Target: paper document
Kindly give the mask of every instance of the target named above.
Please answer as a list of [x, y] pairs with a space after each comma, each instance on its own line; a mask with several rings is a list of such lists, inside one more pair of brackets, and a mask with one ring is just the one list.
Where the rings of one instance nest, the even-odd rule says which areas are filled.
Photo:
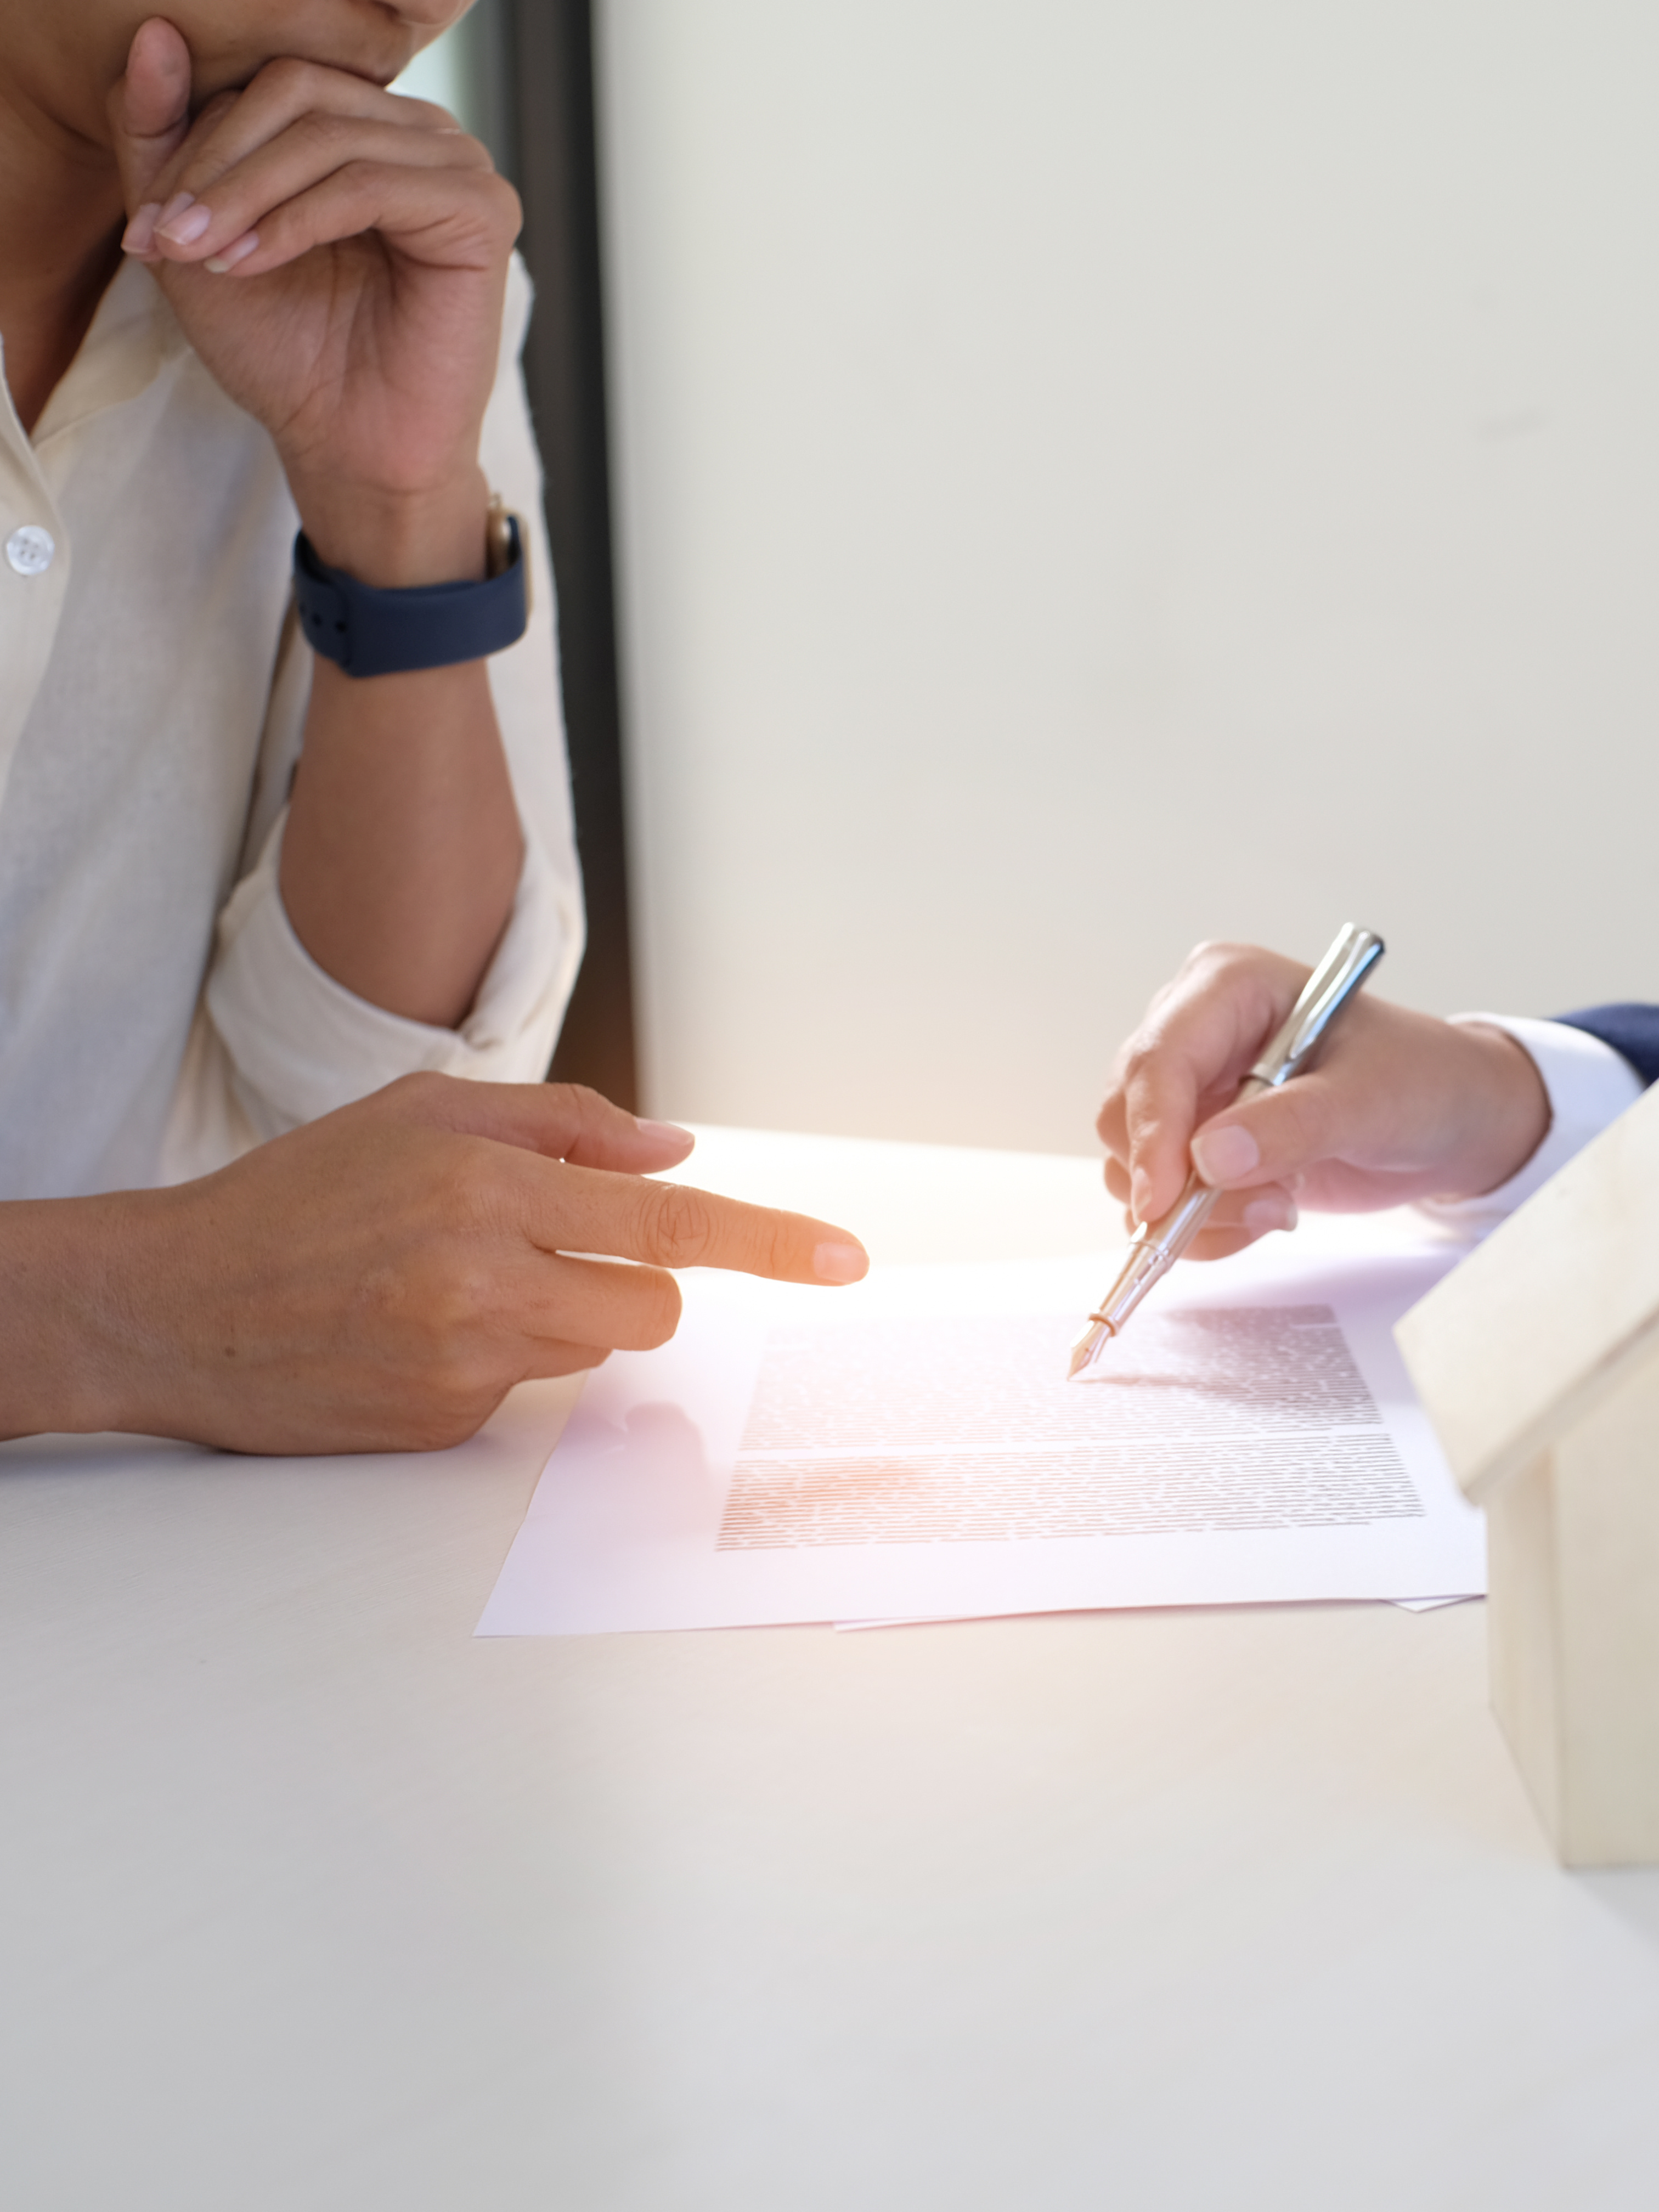
[[1391, 1325], [1455, 1256], [1439, 1250], [1346, 1260], [1249, 1255], [1219, 1269], [1185, 1268], [1149, 1303], [1086, 1381], [1065, 1381], [1066, 1350], [1111, 1261], [890, 1269], [848, 1292], [784, 1291], [718, 1278], [690, 1279], [680, 1334], [658, 1352], [616, 1355], [592, 1376], [542, 1479], [478, 1631], [483, 1634], [562, 1633], [799, 1622], [891, 1620], [1094, 1607], [1319, 1599], [1453, 1597], [1485, 1589], [1482, 1522], [1456, 1492], [1393, 1346]]

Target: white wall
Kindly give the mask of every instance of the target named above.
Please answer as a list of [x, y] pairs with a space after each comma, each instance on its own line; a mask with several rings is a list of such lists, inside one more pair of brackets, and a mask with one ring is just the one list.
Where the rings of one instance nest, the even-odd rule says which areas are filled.
[[431, 101], [447, 108], [469, 128], [473, 128], [471, 118], [465, 112], [468, 92], [463, 46], [464, 33], [454, 26], [418, 53], [392, 87], [399, 94]]
[[1382, 929], [1392, 947], [1378, 987], [1421, 1005], [1539, 1011], [1659, 989], [1659, 11], [1595, 0], [602, 0], [599, 11], [629, 730], [647, 1085], [653, 1109], [718, 1121], [1081, 1150], [1110, 1052], [1152, 989], [1200, 934], [1252, 937], [1312, 957], [1347, 917]]

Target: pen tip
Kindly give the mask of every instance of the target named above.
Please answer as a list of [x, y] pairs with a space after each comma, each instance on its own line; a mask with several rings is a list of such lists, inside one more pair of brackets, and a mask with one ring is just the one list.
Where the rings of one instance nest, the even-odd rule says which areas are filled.
[[1097, 1322], [1078, 1339], [1072, 1347], [1067, 1372], [1067, 1380], [1074, 1379], [1091, 1364], [1103, 1342], [1114, 1333], [1107, 1325]]

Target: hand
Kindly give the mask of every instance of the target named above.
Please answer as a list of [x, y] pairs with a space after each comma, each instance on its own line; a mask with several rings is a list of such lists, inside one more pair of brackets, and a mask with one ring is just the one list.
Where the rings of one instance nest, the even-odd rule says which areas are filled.
[[1322, 1211], [1370, 1211], [1427, 1197], [1466, 1198], [1495, 1188], [1525, 1164], [1550, 1126], [1548, 1096], [1530, 1056], [1503, 1031], [1479, 1024], [1451, 1024], [1395, 1006], [1363, 990], [1346, 1010], [1314, 1068], [1278, 1090], [1232, 1107], [1238, 1084], [1290, 1011], [1310, 970], [1259, 948], [1205, 945], [1197, 947], [1121, 1049], [1097, 1128], [1109, 1152], [1107, 1188], [1127, 1206], [1131, 1225], [1168, 1211], [1192, 1166], [1224, 1193], [1191, 1256], [1218, 1259], [1272, 1229], [1294, 1227], [1298, 1200]]
[[447, 113], [343, 71], [293, 59], [268, 63], [243, 90], [217, 94], [191, 119], [191, 51], [172, 24], [155, 17], [140, 27], [110, 106], [114, 142], [131, 221], [124, 243], [151, 265], [198, 354], [232, 399], [266, 426], [276, 443], [307, 531], [323, 559], [380, 586], [457, 580], [483, 573], [485, 491], [477, 466], [479, 429], [496, 370], [507, 266], [520, 216], [516, 194]]
[[[579, 1086], [483, 1085], [425, 1074], [411, 1078], [255, 1150], [217, 1174], [170, 1189], [8, 1207], [0, 1305], [13, 1352], [0, 1384], [0, 1434], [100, 1427], [173, 1436], [242, 1451], [296, 1453], [438, 1448], [471, 1436], [517, 1381], [593, 1367], [614, 1347], [651, 1348], [672, 1335], [681, 1307], [670, 1267], [717, 1266], [795, 1282], [846, 1283], [866, 1272], [866, 1255], [846, 1232], [816, 1221], [642, 1178], [690, 1152], [688, 1133], [635, 1118]], [[53, 1361], [42, 1332], [72, 1347], [75, 1386], [42, 1401]], [[642, 1262], [623, 1267], [588, 1254]]]

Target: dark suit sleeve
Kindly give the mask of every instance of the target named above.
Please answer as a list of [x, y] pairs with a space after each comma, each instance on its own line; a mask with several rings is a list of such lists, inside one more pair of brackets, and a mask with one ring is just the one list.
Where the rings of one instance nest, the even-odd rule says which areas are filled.
[[1617, 1003], [1558, 1016], [1553, 1018], [1598, 1038], [1621, 1054], [1633, 1066], [1645, 1086], [1659, 1082], [1659, 1006], [1638, 1004]]

